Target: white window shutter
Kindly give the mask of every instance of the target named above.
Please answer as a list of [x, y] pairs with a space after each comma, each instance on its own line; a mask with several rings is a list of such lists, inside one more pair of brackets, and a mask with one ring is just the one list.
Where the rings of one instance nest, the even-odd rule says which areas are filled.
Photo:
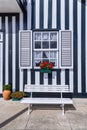
[[32, 68], [32, 31], [30, 30], [20, 30], [19, 33], [19, 67], [23, 69], [27, 69]]
[[72, 31], [68, 30], [60, 30], [59, 33], [59, 67], [61, 68], [65, 68], [63, 69], [70, 68], [68, 69], [73, 68], [73, 36]]

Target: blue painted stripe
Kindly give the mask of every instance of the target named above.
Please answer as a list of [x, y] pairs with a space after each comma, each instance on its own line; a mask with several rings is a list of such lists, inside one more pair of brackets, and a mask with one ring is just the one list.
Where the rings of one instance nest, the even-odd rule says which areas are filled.
[[56, 15], [57, 19], [57, 23], [56, 21], [57, 25], [57, 29], [60, 30], [61, 28], [61, 20], [60, 16], [61, 12], [61, 8], [59, 7], [61, 7], [61, 3], [60, 0], [57, 0], [57, 17]]
[[40, 84], [44, 84], [44, 77], [43, 73], [40, 72]]
[[52, 27], [52, 0], [48, 0], [48, 29], [51, 29]]
[[35, 84], [35, 70], [33, 68], [31, 71], [31, 84]]
[[[23, 71], [23, 89], [26, 83], [27, 85], [27, 69], [26, 69], [24, 70]], [[23, 29], [26, 30], [27, 30], [27, 15], [26, 12], [23, 16], [23, 22], [24, 20], [23, 25]]]
[[44, 28], [43, 27], [44, 15], [45, 15], [44, 12], [44, 0], [40, 0], [40, 23], [39, 21], [40, 25], [40, 29]]
[[25, 31], [27, 28], [27, 14], [26, 12], [23, 16], [23, 25]]
[[86, 0], [81, 0], [82, 4], [85, 5], [86, 5]]
[[9, 45], [8, 49], [10, 50], [8, 50], [9, 56], [9, 83], [12, 84], [12, 16], [10, 16], [8, 17], [8, 21], [9, 27], [8, 25], [9, 29], [8, 27], [9, 37]]
[[[65, 0], [65, 29], [68, 30], [69, 28], [69, 0]], [[68, 84], [69, 86], [69, 69], [66, 69], [65, 72], [65, 84]]]
[[60, 69], [56, 70], [57, 72], [57, 84], [60, 85], [61, 83], [61, 70]]
[[35, 6], [35, 1], [33, 0], [31, 1], [32, 7], [32, 18], [31, 22], [32, 20], [31, 27], [32, 25], [31, 29], [35, 29], [35, 9], [36, 11]]
[[73, 67], [74, 65], [74, 78], [73, 76], [74, 82], [74, 93], [77, 93], [78, 91], [78, 87], [77, 89], [78, 84], [78, 80], [77, 75], [78, 77], [77, 73], [78, 75], [77, 70], [77, 0], [74, 0], [73, 7], [73, 43], [74, 41], [73, 45], [74, 44], [73, 46], [74, 50], [73, 48], [74, 53], [73, 51], [74, 57], [73, 55], [74, 60], [73, 58], [74, 63]]
[[5, 83], [5, 18], [6, 17], [2, 16], [2, 25], [3, 37], [4, 41], [3, 42], [3, 86]]
[[69, 69], [66, 69], [65, 72], [65, 84], [68, 85], [69, 85]]
[[82, 47], [81, 59], [82, 67], [81, 65], [82, 69], [81, 67], [82, 71], [82, 76], [81, 74], [82, 80], [82, 92], [85, 93], [86, 89], [86, 81], [85, 77], [86, 79], [85, 66], [85, 5], [83, 4], [81, 4], [81, 31], [82, 29], [81, 34], [81, 49]]
[[65, 29], [69, 29], [69, 0], [65, 0]]
[[27, 69], [23, 70], [23, 90], [26, 83], [27, 85], [27, 70], [25, 70]]
[[51, 84], [52, 86], [52, 73], [49, 73], [48, 76], [48, 84]]
[[[19, 90], [19, 77], [20, 79], [19, 74], [19, 14], [17, 14], [16, 17], [16, 90]], [[23, 82], [23, 81], [22, 80], [22, 82]]]

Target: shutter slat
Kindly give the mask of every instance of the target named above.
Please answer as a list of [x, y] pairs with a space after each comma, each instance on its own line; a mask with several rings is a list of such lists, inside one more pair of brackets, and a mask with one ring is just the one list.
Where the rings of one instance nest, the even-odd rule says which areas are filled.
[[64, 30], [62, 31], [63, 30], [59, 31], [59, 36], [60, 42], [59, 40], [59, 45], [60, 49], [59, 47], [60, 60], [59, 65], [60, 63], [60, 68], [73, 68], [73, 42], [72, 31], [68, 30]]
[[20, 59], [19, 57], [20, 61], [20, 67], [24, 69], [31, 68], [32, 66], [32, 32], [29, 30], [21, 30], [19, 33], [19, 40], [20, 46], [19, 55]]

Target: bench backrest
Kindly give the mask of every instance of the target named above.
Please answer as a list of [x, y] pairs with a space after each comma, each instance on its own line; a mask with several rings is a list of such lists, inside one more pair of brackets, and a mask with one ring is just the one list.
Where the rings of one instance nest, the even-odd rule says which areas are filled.
[[64, 92], [62, 93], [70, 92], [69, 86], [67, 85], [30, 85], [26, 84], [25, 87], [24, 91], [27, 92], [62, 92], [60, 93]]

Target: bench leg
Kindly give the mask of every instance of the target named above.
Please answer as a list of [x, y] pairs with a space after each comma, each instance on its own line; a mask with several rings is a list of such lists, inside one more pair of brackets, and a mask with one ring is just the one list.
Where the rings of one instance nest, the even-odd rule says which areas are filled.
[[32, 107], [31, 109], [32, 104], [28, 104], [28, 116], [32, 111]]
[[32, 109], [32, 104], [30, 104], [30, 109]]
[[64, 104], [62, 104], [62, 115], [64, 115]]

